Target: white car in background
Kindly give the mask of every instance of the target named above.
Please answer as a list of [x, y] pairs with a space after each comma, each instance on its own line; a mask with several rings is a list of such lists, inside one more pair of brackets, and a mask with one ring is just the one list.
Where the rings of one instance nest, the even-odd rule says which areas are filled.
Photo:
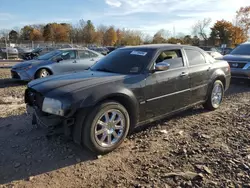
[[218, 52], [212, 51], [205, 51], [215, 59], [222, 59], [223, 57], [223, 55]]

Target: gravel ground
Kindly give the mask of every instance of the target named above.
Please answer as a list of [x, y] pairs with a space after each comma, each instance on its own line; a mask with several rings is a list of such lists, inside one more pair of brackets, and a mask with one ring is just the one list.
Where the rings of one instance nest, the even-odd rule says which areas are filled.
[[168, 119], [138, 129], [115, 151], [104, 156], [96, 156], [59, 136], [47, 139], [42, 129], [37, 129], [31, 125], [31, 116], [25, 113], [25, 108], [22, 97], [26, 86], [22, 83], [17, 83], [10, 80], [8, 70], [0, 70], [0, 116], [0, 187], [117, 187], [236, 187], [250, 187], [250, 87], [245, 83], [234, 82], [231, 86], [220, 109], [212, 112], [206, 111], [199, 106]]

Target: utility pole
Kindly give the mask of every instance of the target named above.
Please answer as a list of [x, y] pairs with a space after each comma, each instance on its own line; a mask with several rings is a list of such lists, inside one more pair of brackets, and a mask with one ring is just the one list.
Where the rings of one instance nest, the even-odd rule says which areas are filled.
[[6, 58], [9, 59], [8, 52], [8, 46], [7, 41], [7, 37], [5, 35], [4, 39], [5, 38], [6, 52]]
[[176, 33], [175, 28], [175, 24], [173, 27], [173, 36], [175, 39]]

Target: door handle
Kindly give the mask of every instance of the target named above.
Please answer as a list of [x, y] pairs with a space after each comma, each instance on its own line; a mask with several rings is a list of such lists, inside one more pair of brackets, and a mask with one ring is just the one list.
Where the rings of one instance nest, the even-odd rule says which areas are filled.
[[95, 61], [93, 58], [89, 61]]
[[182, 72], [180, 76], [183, 77], [188, 75], [188, 73], [186, 72]]
[[77, 63], [76, 59], [75, 61], [74, 59], [73, 63]]
[[211, 67], [208, 67], [207, 71], [210, 71], [211, 69]]

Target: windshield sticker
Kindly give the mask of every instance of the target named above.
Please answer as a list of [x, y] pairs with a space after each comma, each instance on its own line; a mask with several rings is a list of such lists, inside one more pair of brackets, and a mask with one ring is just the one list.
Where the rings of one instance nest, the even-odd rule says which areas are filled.
[[133, 55], [137, 55], [144, 56], [148, 53], [147, 52], [137, 51], [133, 51], [129, 54]]

